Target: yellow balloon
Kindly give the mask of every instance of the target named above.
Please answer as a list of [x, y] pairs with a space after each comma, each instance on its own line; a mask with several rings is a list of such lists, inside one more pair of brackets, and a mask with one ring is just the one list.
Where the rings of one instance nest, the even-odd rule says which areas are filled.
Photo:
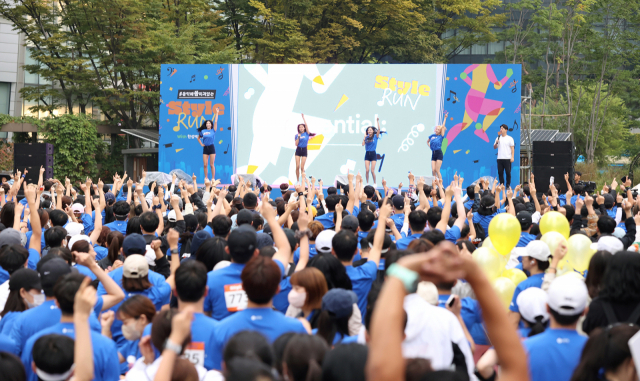
[[554, 231], [559, 233], [563, 235], [566, 239], [569, 238], [570, 230], [570, 226], [568, 221], [566, 217], [560, 213], [555, 211], [550, 211], [543, 215], [540, 221], [540, 230], [543, 235], [549, 232]]
[[516, 268], [511, 268], [513, 269], [508, 269], [503, 271], [501, 275], [501, 277], [507, 278], [511, 280], [516, 286], [521, 282], [527, 279], [526, 275], [523, 271]]
[[595, 251], [591, 249], [591, 241], [588, 237], [581, 234], [575, 234], [568, 239], [567, 244], [567, 253], [566, 258], [573, 269], [574, 269], [580, 272], [587, 270], [590, 261]]
[[499, 297], [505, 307], [508, 308], [512, 300], [513, 296], [516, 286], [512, 280], [505, 277], [498, 277], [493, 284], [494, 288], [498, 294]]
[[552, 256], [555, 251], [557, 247], [561, 242], [567, 245], [567, 241], [564, 236], [560, 233], [553, 231], [551, 231], [546, 233], [541, 237], [541, 241], [547, 244], [549, 248]]
[[497, 251], [493, 245], [493, 244], [490, 237], [487, 237], [482, 243], [482, 247], [491, 249], [497, 252]]
[[509, 254], [519, 241], [521, 232], [521, 227], [517, 218], [510, 214], [506, 213], [501, 213], [493, 217], [489, 225], [489, 237], [491, 237], [492, 243], [498, 253], [505, 255]]
[[487, 276], [491, 281], [499, 277], [502, 269], [502, 263], [499, 254], [493, 250], [485, 247], [482, 247], [476, 250], [475, 250], [472, 256], [479, 265], [483, 270]]

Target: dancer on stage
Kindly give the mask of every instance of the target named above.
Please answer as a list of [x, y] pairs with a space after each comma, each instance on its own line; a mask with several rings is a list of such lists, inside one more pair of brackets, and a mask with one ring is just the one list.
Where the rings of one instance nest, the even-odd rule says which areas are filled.
[[202, 125], [198, 130], [199, 134], [197, 140], [203, 148], [204, 178], [208, 179], [208, 167], [210, 163], [212, 174], [212, 180], [215, 179], [215, 166], [214, 166], [216, 154], [215, 147], [215, 133], [216, 135], [219, 108], [216, 108], [215, 112], [214, 121], [209, 120], [205, 120]]
[[315, 135], [309, 132], [308, 125], [305, 119], [304, 114], [300, 113], [304, 122], [303, 124], [298, 124], [297, 128], [298, 132], [295, 137], [296, 149], [295, 156], [296, 170], [296, 174], [297, 182], [300, 182], [300, 175], [305, 176], [305, 165], [307, 157], [307, 150], [308, 142], [311, 137]]
[[366, 153], [365, 154], [365, 159], [366, 179], [368, 185], [369, 183], [369, 173], [371, 167], [371, 173], [373, 177], [373, 183], [376, 184], [376, 180], [375, 169], [376, 165], [377, 157], [376, 149], [378, 140], [380, 137], [380, 127], [379, 118], [377, 118], [377, 122], [378, 128], [371, 126], [367, 127], [365, 137], [363, 140], [362, 145], [365, 146]]
[[444, 118], [442, 125], [435, 127], [435, 134], [430, 135], [428, 139], [428, 143], [432, 151], [431, 163], [432, 169], [432, 175], [442, 180], [442, 176], [440, 170], [442, 164], [443, 158], [443, 153], [441, 149], [446, 129], [445, 125], [447, 119], [448, 113], [445, 113]]

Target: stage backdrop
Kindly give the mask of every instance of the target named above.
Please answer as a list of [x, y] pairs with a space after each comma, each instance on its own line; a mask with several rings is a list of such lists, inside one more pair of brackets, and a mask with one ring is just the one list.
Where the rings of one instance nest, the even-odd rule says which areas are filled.
[[[501, 124], [507, 124], [516, 144], [512, 175], [512, 185], [519, 182], [520, 119], [521, 65], [349, 65], [309, 64], [300, 65], [163, 65], [161, 127], [160, 169], [166, 172], [180, 165], [186, 172], [199, 174], [198, 181], [202, 182], [202, 150], [195, 139], [178, 138], [187, 131], [194, 136], [202, 118], [191, 128], [175, 122], [195, 105], [167, 107], [168, 100], [179, 102], [174, 91], [179, 89], [217, 90], [214, 103], [222, 103], [227, 110], [231, 98], [231, 110], [220, 117], [219, 127], [225, 128], [217, 136], [216, 176], [227, 182], [231, 172], [257, 174], [268, 183], [295, 182], [295, 135], [303, 112], [311, 132], [316, 134], [308, 145], [307, 174], [324, 180], [325, 185], [332, 183], [336, 174], [346, 174], [347, 170], [364, 175], [364, 148], [361, 143], [367, 126], [376, 126], [378, 117], [383, 131], [377, 150], [379, 158], [375, 169], [379, 186], [383, 177], [389, 186], [408, 185], [407, 175], [410, 170], [418, 176], [431, 176], [431, 150], [426, 142], [448, 110], [446, 139], [443, 145], [444, 159], [441, 171], [446, 182], [451, 182], [456, 171], [466, 179], [466, 184], [480, 176], [497, 176], [497, 151], [492, 147]], [[169, 68], [178, 71], [169, 77]], [[217, 80], [220, 68], [224, 79]], [[228, 154], [222, 154], [231, 142]], [[177, 146], [176, 142], [189, 143]]]
[[[204, 172], [202, 148], [198, 142], [198, 129], [204, 121], [213, 119], [216, 107], [220, 109], [215, 140], [216, 158], [215, 162], [216, 178], [221, 179], [223, 183], [229, 183], [233, 173], [231, 112], [230, 103], [230, 65], [174, 65], [166, 64], [161, 66], [161, 88], [160, 123], [159, 171], [167, 173], [176, 168], [181, 169], [190, 175], [196, 174], [198, 183], [204, 183]], [[209, 167], [209, 178], [212, 172]]]

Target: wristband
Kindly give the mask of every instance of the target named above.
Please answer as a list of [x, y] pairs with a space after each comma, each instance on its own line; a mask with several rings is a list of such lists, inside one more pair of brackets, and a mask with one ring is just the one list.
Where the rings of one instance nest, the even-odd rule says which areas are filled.
[[394, 262], [387, 270], [387, 276], [390, 276], [399, 279], [403, 284], [408, 294], [416, 292], [419, 280], [419, 276], [417, 272], [408, 269]]
[[305, 236], [306, 236], [310, 239], [312, 235], [312, 232], [308, 229], [306, 229], [301, 231], [299, 230], [294, 233], [294, 237], [299, 240], [300, 239]]
[[179, 254], [179, 250], [177, 249], [170, 249], [170, 254], [175, 255]]
[[182, 346], [178, 344], [173, 343], [171, 340], [167, 339], [166, 343], [165, 341], [164, 349], [172, 351], [179, 355], [182, 353]]

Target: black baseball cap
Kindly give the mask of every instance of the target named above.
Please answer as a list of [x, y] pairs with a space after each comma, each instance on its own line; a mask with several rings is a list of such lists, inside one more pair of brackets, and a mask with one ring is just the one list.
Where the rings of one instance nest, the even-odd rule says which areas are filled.
[[144, 255], [146, 252], [146, 242], [143, 236], [137, 233], [133, 233], [126, 236], [123, 241], [122, 248], [124, 255], [127, 256], [131, 254], [139, 254]]
[[343, 218], [341, 227], [342, 229], [346, 229], [351, 231], [356, 232], [359, 226], [359, 222], [358, 218], [352, 215], [348, 215]]
[[236, 229], [232, 230], [227, 239], [229, 251], [232, 257], [235, 255], [244, 256], [252, 254], [257, 247], [257, 234], [255, 230], [251, 225], [246, 224], [240, 226]]
[[526, 211], [519, 211], [516, 216], [520, 223], [522, 231], [523, 230], [527, 229], [531, 226], [532, 222], [532, 214]]
[[41, 280], [39, 275], [37, 271], [30, 269], [26, 268], [22, 268], [15, 271], [11, 276], [9, 282], [9, 291], [19, 290], [23, 288], [28, 290], [33, 289], [42, 289]]
[[39, 271], [41, 282], [42, 288], [45, 292], [45, 296], [46, 295], [50, 296], [53, 292], [53, 288], [57, 281], [63, 276], [72, 272], [71, 267], [61, 258], [53, 258], [42, 265]]
[[396, 195], [392, 197], [392, 201], [394, 209], [403, 210], [404, 206], [404, 198], [400, 195]]
[[603, 195], [604, 199], [604, 207], [608, 209], [614, 206], [615, 200], [614, 198], [611, 194], [607, 193], [606, 193]]

